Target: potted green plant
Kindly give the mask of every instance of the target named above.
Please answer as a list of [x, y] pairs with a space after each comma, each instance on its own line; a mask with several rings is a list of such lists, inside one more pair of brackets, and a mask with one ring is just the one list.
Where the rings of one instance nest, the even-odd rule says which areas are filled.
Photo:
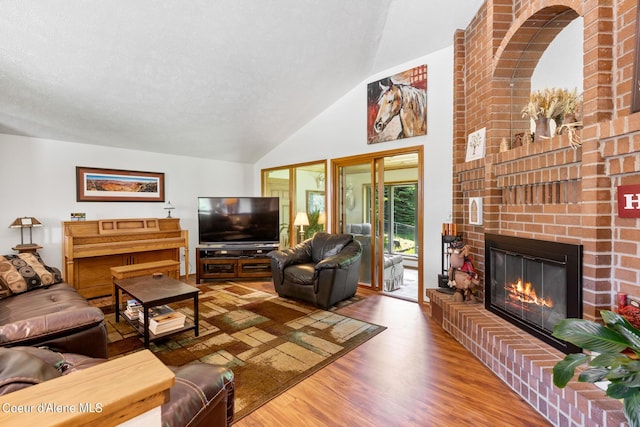
[[315, 211], [308, 213], [309, 224], [305, 230], [304, 229], [305, 235], [305, 239], [312, 237], [316, 232], [320, 232], [324, 230], [324, 226], [318, 223], [320, 212]]
[[603, 381], [609, 381], [606, 391], [606, 395], [615, 399], [623, 399], [624, 414], [630, 427], [640, 427], [640, 330], [631, 325], [624, 317], [614, 312], [603, 310], [601, 314], [604, 324], [582, 319], [565, 319], [555, 325], [553, 336], [592, 352], [594, 354], [569, 354], [553, 367], [553, 380], [555, 385], [560, 388], [564, 388], [573, 377], [576, 369], [585, 363], [588, 367], [579, 374], [578, 381], [593, 383]]

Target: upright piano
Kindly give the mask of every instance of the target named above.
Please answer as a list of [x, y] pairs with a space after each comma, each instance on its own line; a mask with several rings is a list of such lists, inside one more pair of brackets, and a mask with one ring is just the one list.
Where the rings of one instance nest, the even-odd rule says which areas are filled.
[[63, 233], [63, 270], [65, 281], [75, 287], [82, 296], [89, 298], [111, 295], [113, 290], [111, 274], [111, 267], [165, 260], [181, 261], [180, 248], [185, 249], [185, 273], [188, 274], [188, 230], [182, 230], [178, 218], [134, 218], [130, 219], [111, 219], [87, 221], [66, 221], [62, 223]]

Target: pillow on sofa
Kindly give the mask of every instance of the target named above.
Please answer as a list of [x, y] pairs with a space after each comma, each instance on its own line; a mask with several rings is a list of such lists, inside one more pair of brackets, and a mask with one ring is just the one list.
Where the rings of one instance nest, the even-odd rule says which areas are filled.
[[37, 253], [24, 253], [16, 255], [8, 255], [0, 256], [0, 298], [8, 297], [12, 294], [21, 293], [41, 287], [59, 283], [63, 281], [60, 271], [56, 268], [45, 265]]

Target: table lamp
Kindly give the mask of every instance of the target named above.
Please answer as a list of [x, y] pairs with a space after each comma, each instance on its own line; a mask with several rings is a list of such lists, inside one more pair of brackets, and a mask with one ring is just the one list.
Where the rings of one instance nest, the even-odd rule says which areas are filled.
[[325, 229], [326, 219], [326, 214], [323, 210], [323, 212], [320, 212], [318, 216], [318, 220], [317, 223], [322, 226], [323, 231]]
[[172, 218], [171, 213], [171, 211], [175, 209], [175, 207], [170, 203], [172, 202], [168, 201], [165, 206], [164, 209], [167, 210], [168, 213], [167, 218]]
[[[15, 246], [15, 249], [20, 251], [21, 250], [29, 249], [38, 248], [38, 244], [33, 244], [32, 239], [32, 229], [35, 227], [41, 227], [44, 225], [34, 217], [28, 217], [18, 217], [10, 224], [9, 228], [20, 228], [21, 232], [21, 243]], [[24, 238], [24, 231], [25, 227], [29, 229], [29, 243], [25, 245]]]
[[309, 220], [307, 215], [306, 212], [297, 212], [294, 222], [294, 226], [299, 226], [300, 228], [300, 241], [304, 240], [304, 225], [308, 226], [309, 224]]

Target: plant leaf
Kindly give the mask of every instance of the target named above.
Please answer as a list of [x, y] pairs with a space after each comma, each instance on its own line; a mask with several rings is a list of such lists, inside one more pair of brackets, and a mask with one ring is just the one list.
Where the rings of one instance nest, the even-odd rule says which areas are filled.
[[636, 388], [633, 394], [632, 392], [628, 397], [624, 398], [624, 413], [628, 423], [630, 427], [640, 427], [640, 391]]
[[556, 364], [553, 368], [553, 380], [555, 385], [560, 388], [564, 388], [574, 375], [576, 367], [589, 361], [586, 355], [580, 353], [578, 354], [569, 354], [561, 361]]
[[581, 319], [564, 319], [554, 326], [553, 336], [562, 340], [567, 341], [579, 347], [601, 353], [617, 353], [622, 351], [629, 347], [630, 343], [619, 333], [600, 324], [592, 321]]
[[578, 377], [578, 381], [583, 382], [587, 382], [592, 383], [604, 380], [610, 372], [610, 368], [589, 368], [582, 372]]
[[622, 316], [614, 312], [606, 310], [601, 311], [602, 318], [606, 325], [615, 330], [627, 339], [629, 346], [636, 352], [640, 351], [640, 331], [632, 325]]
[[621, 384], [615, 383], [610, 383], [607, 389], [606, 395], [612, 398], [617, 399], [625, 399], [633, 394], [637, 389], [633, 389]]
[[[606, 354], [601, 354], [594, 358], [589, 364], [590, 366], [595, 367], [614, 367], [629, 364], [635, 362], [626, 355], [619, 353], [604, 353]], [[631, 369], [636, 370], [633, 366]]]
[[621, 384], [631, 388], [637, 389], [640, 385], [640, 375], [637, 374], [639, 373], [635, 373], [630, 375], [628, 374], [624, 377], [617, 381], [615, 381], [619, 384]]
[[617, 366], [617, 367], [610, 369], [610, 371], [608, 375], [607, 374], [607, 379], [611, 380], [612, 382], [623, 383], [625, 378], [629, 377], [630, 373], [629, 370], [624, 367], [620, 366]]

